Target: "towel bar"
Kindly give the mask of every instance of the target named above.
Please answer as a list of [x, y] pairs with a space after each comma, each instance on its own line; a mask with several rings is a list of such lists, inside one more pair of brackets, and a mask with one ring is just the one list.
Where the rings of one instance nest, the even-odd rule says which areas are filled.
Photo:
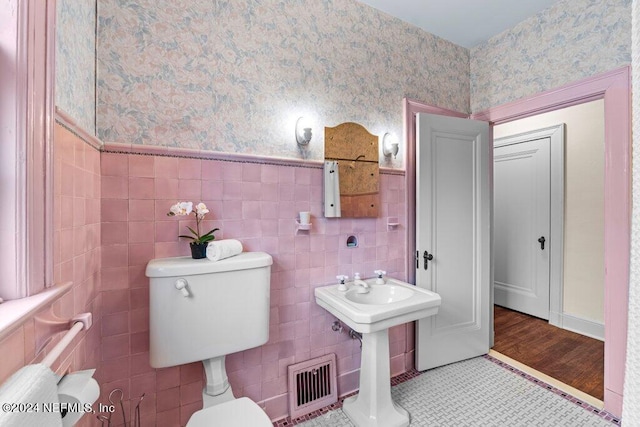
[[89, 329], [92, 324], [92, 314], [90, 313], [82, 313], [76, 316], [69, 322], [72, 326], [63, 337], [47, 355], [41, 363], [50, 368], [79, 332], [84, 329]]

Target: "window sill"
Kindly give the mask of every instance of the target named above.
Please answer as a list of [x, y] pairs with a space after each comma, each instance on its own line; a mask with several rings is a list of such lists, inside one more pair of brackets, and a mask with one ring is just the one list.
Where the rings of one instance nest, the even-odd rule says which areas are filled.
[[0, 341], [10, 334], [43, 307], [50, 304], [72, 288], [72, 282], [67, 282], [50, 287], [44, 291], [29, 297], [4, 302], [0, 304]]

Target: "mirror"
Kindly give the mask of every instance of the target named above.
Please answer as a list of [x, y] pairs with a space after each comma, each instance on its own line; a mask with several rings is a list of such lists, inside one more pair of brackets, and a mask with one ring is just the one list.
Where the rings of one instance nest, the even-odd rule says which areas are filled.
[[377, 217], [379, 208], [379, 193], [378, 136], [370, 134], [363, 126], [356, 123], [349, 122], [333, 127], [325, 127], [324, 198], [324, 217], [345, 217], [349, 218], [368, 217]]

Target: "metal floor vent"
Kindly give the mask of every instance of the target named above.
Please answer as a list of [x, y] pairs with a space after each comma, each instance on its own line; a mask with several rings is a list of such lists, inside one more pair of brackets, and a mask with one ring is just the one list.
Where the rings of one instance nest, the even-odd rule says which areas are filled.
[[336, 358], [335, 354], [330, 354], [289, 366], [288, 367], [290, 417], [293, 419], [336, 402], [337, 400], [337, 385]]

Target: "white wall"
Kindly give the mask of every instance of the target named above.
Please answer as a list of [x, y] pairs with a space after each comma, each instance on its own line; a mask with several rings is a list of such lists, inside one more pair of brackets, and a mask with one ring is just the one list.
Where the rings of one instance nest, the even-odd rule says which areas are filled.
[[600, 324], [604, 324], [604, 145], [604, 100], [599, 100], [500, 125], [494, 128], [494, 139], [564, 123], [566, 124], [565, 179], [564, 293], [563, 300], [563, 314]]

